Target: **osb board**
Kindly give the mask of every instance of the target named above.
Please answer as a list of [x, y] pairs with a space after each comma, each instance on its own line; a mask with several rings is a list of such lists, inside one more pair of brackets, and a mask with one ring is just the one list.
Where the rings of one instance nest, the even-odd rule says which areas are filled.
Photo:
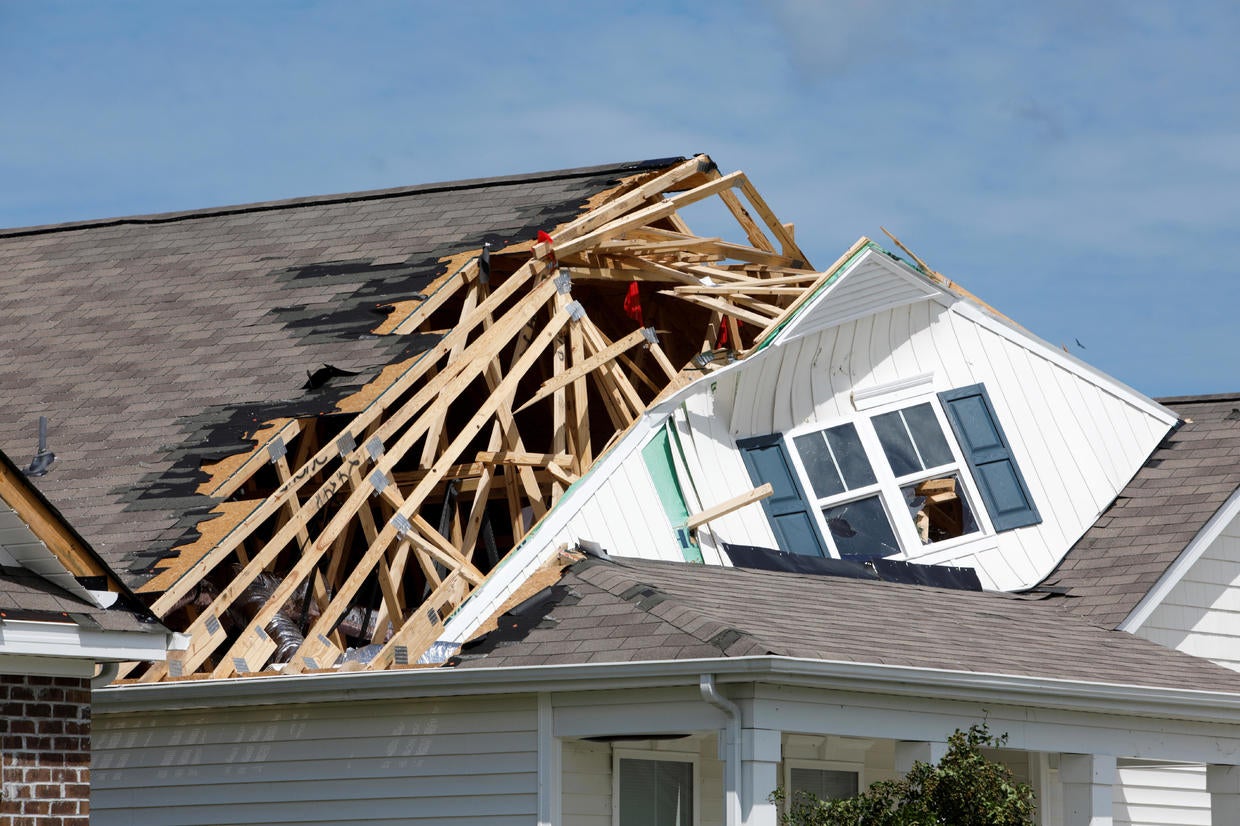
[[199, 537], [192, 543], [175, 548], [170, 556], [160, 562], [157, 567], [158, 573], [139, 588], [139, 593], [161, 593], [175, 583], [186, 570], [192, 566], [217, 544], [248, 515], [261, 505], [264, 500], [243, 500], [218, 503], [209, 513], [216, 515], [198, 523]]
[[497, 629], [498, 625], [498, 618], [513, 608], [541, 591], [554, 585], [560, 580], [564, 569], [570, 565], [584, 558], [582, 555], [565, 551], [560, 551], [526, 579], [495, 612], [475, 630], [472, 640]]
[[255, 447], [250, 451], [229, 456], [213, 463], [203, 464], [199, 469], [209, 477], [196, 488], [198, 493], [208, 495], [222, 485], [260, 450], [264, 449], [265, 444], [275, 432], [296, 420], [289, 418], [277, 418], [264, 423], [247, 437], [256, 441]]

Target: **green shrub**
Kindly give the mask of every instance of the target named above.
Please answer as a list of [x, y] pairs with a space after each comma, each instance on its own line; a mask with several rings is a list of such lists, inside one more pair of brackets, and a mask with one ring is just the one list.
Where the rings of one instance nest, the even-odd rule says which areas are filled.
[[[918, 761], [903, 779], [873, 783], [868, 789], [849, 799], [825, 801], [808, 794], [795, 795], [782, 819], [783, 826], [1031, 826], [1035, 809], [1034, 794], [1029, 785], [1016, 782], [1008, 768], [986, 758], [981, 749], [985, 747], [1000, 747], [1006, 742], [1007, 736], [991, 737], [987, 725], [974, 725], [966, 732], [958, 730], [949, 737], [947, 751], [936, 766]], [[779, 803], [785, 802], [785, 793], [778, 789], [772, 797]]]

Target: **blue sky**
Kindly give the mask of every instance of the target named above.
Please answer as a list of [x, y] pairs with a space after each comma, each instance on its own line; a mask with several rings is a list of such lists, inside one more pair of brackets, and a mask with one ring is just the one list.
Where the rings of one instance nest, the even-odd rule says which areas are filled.
[[859, 236], [890, 228], [923, 259], [1047, 339], [1151, 395], [1239, 391], [1240, 324], [1240, 5], [1225, 1], [996, 3], [989, 0], [653, 3], [195, 2], [0, 2], [0, 226], [19, 226], [707, 152], [726, 170], [744, 169], [821, 268]]

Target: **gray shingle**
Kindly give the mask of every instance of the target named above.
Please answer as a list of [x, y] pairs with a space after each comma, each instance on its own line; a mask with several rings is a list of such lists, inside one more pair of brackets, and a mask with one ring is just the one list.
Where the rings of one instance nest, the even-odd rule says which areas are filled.
[[[567, 568], [560, 582], [570, 593], [591, 597], [593, 618], [573, 614], [582, 626], [605, 627], [612, 632], [605, 650], [594, 640], [580, 647], [540, 643], [536, 630], [520, 640], [499, 644], [485, 637], [465, 649], [460, 668], [582, 662], [583, 652], [593, 650], [591, 662], [760, 655], [765, 654], [807, 658], [1134, 685], [1240, 692], [1240, 674], [1121, 632], [1102, 628], [1064, 609], [1061, 601], [1036, 601], [1004, 594], [947, 590], [893, 583], [631, 559], [608, 562], [589, 560]], [[623, 595], [638, 587], [657, 589], [665, 600], [652, 610]], [[616, 609], [646, 621], [616, 624]], [[546, 617], [558, 620], [565, 606], [550, 606]]]
[[1161, 400], [1185, 421], [1166, 438], [1090, 530], [1074, 546], [1042, 585], [1066, 589], [1066, 602], [1072, 610], [1105, 627], [1116, 628], [1140, 602], [1213, 515], [1240, 486], [1240, 394], [1228, 394], [1203, 397], [1182, 397]]
[[[0, 448], [22, 464], [33, 454], [38, 416], [49, 416], [50, 446], [59, 459], [37, 486], [131, 586], [147, 579], [150, 565], [186, 539], [213, 501], [196, 494], [199, 463], [248, 449], [254, 424], [271, 418], [322, 414], [385, 366], [421, 348], [412, 337], [364, 337], [383, 320], [374, 307], [410, 298], [444, 270], [443, 257], [478, 249], [485, 238], [502, 244], [526, 240], [577, 215], [588, 200], [629, 175], [667, 166], [665, 160], [54, 226], [0, 231], [0, 390]], [[360, 371], [357, 381], [304, 391], [305, 373], [324, 364]], [[100, 507], [122, 505], [124, 518], [107, 522]]]

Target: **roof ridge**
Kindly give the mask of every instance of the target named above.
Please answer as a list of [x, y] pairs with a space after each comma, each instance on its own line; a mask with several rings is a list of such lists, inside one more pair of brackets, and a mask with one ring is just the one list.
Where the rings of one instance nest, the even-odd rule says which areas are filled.
[[22, 227], [0, 228], [0, 239], [126, 225], [154, 225], [202, 218], [314, 206], [378, 200], [418, 194], [469, 190], [495, 186], [504, 186], [593, 176], [613, 171], [626, 174], [662, 168], [683, 161], [683, 157], [662, 158], [512, 175], [439, 182], [391, 188], [297, 197], [197, 209], [133, 215]]

